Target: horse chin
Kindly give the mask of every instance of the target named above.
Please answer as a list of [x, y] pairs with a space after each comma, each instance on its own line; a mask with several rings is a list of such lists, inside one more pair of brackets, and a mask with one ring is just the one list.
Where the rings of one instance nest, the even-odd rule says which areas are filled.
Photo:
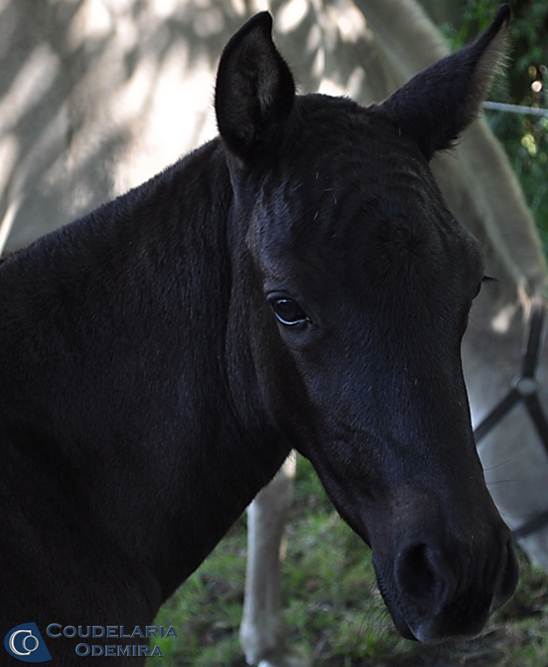
[[478, 621], [472, 626], [467, 627], [455, 632], [444, 632], [439, 626], [436, 620], [430, 621], [424, 621], [418, 624], [416, 628], [412, 631], [417, 641], [423, 644], [430, 645], [436, 645], [444, 643], [448, 641], [469, 640], [479, 635], [485, 625], [487, 618], [487, 613], [485, 617]]
[[477, 636], [484, 627], [487, 617], [483, 618], [472, 627], [463, 628], [456, 632], [451, 631], [449, 632], [443, 630], [437, 619], [425, 620], [419, 622], [415, 624], [410, 622], [408, 623], [400, 613], [390, 608], [391, 617], [397, 630], [403, 638], [421, 643], [427, 645], [437, 645], [442, 644], [448, 641], [469, 640]]
[[406, 619], [391, 609], [392, 618], [397, 629], [404, 638], [414, 640], [427, 645], [437, 645], [448, 641], [467, 640], [472, 639], [480, 634], [486, 623], [489, 616], [488, 608], [475, 619], [463, 618], [459, 620], [443, 618], [438, 616], [426, 617], [416, 621]]

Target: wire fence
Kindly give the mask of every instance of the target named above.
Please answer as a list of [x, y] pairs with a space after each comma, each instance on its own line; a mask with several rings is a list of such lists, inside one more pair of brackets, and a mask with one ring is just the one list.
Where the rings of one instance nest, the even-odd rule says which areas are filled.
[[498, 102], [490, 101], [486, 101], [482, 104], [484, 109], [517, 114], [539, 116], [548, 118], [548, 109]]

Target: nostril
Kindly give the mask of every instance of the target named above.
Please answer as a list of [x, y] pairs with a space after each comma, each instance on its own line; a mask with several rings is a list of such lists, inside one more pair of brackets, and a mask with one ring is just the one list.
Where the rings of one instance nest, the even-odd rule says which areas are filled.
[[396, 579], [399, 585], [400, 590], [412, 598], [417, 602], [428, 603], [432, 603], [436, 592], [436, 574], [435, 569], [429, 554], [429, 549], [427, 545], [418, 543], [401, 551], [396, 561]]

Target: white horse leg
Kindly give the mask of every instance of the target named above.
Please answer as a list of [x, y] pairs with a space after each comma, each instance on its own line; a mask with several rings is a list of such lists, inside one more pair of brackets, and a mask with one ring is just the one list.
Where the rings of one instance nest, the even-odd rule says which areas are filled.
[[[293, 497], [296, 462], [293, 452], [286, 460], [274, 478], [256, 497], [247, 510], [248, 524], [248, 543], [244, 609], [240, 633], [240, 639], [248, 664], [253, 665], [282, 653], [282, 637], [280, 595], [280, 563], [284, 556], [284, 532], [287, 516]], [[283, 663], [264, 662], [271, 665]]]

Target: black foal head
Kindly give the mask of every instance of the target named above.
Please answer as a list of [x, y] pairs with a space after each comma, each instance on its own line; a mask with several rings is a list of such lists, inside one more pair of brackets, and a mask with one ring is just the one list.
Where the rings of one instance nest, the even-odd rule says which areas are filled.
[[506, 600], [516, 585], [517, 572], [509, 534], [488, 494], [476, 452], [461, 365], [460, 348], [470, 307], [484, 276], [479, 244], [446, 209], [428, 165], [435, 151], [447, 148], [478, 110], [503, 49], [509, 10], [502, 8], [489, 29], [472, 45], [424, 70], [383, 103], [365, 109], [347, 99], [316, 95], [296, 96], [292, 75], [271, 41], [271, 18], [266, 12], [255, 16], [230, 40], [220, 62], [216, 91], [216, 110], [234, 191], [231, 220], [236, 246], [232, 261], [240, 282], [233, 298], [241, 301], [237, 317], [245, 317], [253, 361], [269, 417], [290, 445], [311, 459], [340, 514], [372, 546], [379, 585], [396, 625], [405, 636], [425, 641], [479, 632], [491, 610]]

